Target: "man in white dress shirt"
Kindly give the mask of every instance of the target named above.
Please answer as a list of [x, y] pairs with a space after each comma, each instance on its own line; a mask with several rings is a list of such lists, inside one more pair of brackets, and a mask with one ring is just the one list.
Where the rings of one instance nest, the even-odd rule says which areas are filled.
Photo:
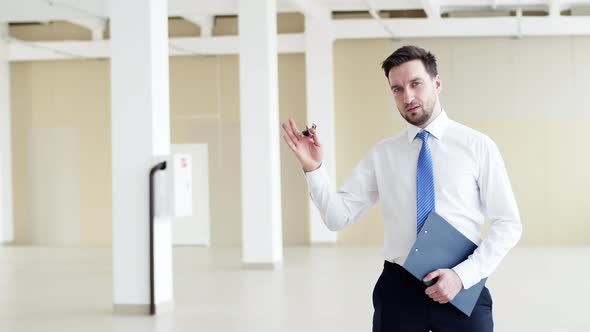
[[[382, 66], [400, 114], [408, 123], [407, 128], [397, 135], [386, 139], [374, 146], [355, 167], [351, 175], [337, 192], [331, 189], [330, 180], [322, 164], [322, 149], [317, 128], [310, 128], [303, 134], [292, 119], [282, 125], [285, 133], [283, 137], [303, 167], [312, 199], [328, 229], [338, 231], [358, 221], [377, 201], [381, 199], [384, 228], [384, 269], [375, 286], [373, 293], [373, 332], [403, 331], [482, 332], [493, 331], [492, 300], [488, 289], [484, 288], [470, 318], [448, 303], [463, 289], [467, 289], [492, 273], [511, 248], [515, 246], [521, 236], [522, 230], [519, 213], [502, 157], [495, 143], [484, 134], [451, 120], [442, 107], [439, 97], [442, 85], [434, 55], [417, 46], [404, 46], [387, 57]], [[432, 271], [423, 281], [436, 280], [429, 288], [411, 275], [402, 267], [425, 217], [425, 212], [435, 211], [467, 237], [479, 246], [466, 260], [451, 268]], [[488, 235], [484, 240], [481, 235], [486, 217], [490, 224]]]

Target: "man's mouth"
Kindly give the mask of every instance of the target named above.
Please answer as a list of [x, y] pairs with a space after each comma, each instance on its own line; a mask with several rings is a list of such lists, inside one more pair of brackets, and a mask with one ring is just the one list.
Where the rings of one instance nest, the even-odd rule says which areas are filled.
[[411, 107], [406, 110], [408, 112], [413, 113], [417, 111], [418, 109], [419, 111], [420, 106], [418, 105]]

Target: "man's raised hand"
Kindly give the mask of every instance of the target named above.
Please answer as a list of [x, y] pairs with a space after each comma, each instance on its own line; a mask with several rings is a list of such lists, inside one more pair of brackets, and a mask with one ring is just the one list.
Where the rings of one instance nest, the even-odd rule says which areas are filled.
[[291, 150], [292, 150], [302, 166], [304, 171], [308, 172], [317, 169], [321, 165], [322, 159], [322, 149], [315, 127], [308, 128], [310, 135], [305, 137], [297, 127], [293, 119], [290, 117], [288, 123], [283, 123], [282, 126], [284, 133], [283, 138]]

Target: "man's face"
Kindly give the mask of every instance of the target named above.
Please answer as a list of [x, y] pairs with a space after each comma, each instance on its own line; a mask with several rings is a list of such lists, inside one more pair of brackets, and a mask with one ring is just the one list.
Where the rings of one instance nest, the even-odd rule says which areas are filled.
[[427, 72], [421, 60], [412, 60], [392, 68], [389, 72], [388, 77], [390, 85], [398, 110], [403, 118], [408, 122], [414, 125], [422, 128], [429, 124], [435, 109], [439, 108], [438, 96], [441, 89], [441, 82], [439, 76], [432, 78]]

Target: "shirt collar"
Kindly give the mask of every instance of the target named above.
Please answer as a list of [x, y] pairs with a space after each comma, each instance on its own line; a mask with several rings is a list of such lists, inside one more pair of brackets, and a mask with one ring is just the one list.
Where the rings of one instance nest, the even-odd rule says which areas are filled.
[[[443, 109], [440, 114], [425, 128], [430, 134], [439, 140], [442, 138], [450, 122], [450, 120]], [[410, 143], [413, 141], [416, 136], [416, 134], [423, 130], [421, 128], [416, 126], [408, 123], [407, 128], [408, 139]]]

